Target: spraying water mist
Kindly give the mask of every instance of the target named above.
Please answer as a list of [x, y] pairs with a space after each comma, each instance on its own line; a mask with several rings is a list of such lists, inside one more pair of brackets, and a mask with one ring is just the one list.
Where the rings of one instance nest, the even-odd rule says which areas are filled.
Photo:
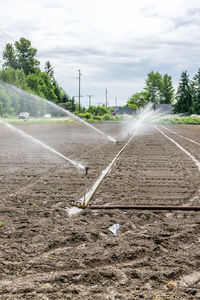
[[12, 125], [9, 124], [5, 122], [0, 120], [0, 122], [16, 133], [17, 133], [24, 137], [29, 139], [33, 142], [38, 144], [44, 148], [59, 156], [72, 164], [76, 167], [84, 170], [85, 168], [82, 164], [70, 159], [57, 151], [39, 140], [35, 138], [30, 135], [29, 135], [23, 131], [19, 129], [18, 129]]
[[92, 125], [88, 123], [74, 114], [52, 102], [22, 90], [8, 83], [0, 82], [0, 89], [6, 93], [9, 97], [5, 97], [6, 105], [4, 105], [7, 109], [7, 113], [12, 115], [13, 114], [17, 115], [21, 112], [29, 112], [30, 116], [35, 117], [40, 117], [46, 114], [50, 114], [55, 117], [62, 117], [66, 116], [71, 118], [77, 120], [90, 128], [103, 135], [112, 142], [116, 142], [116, 140], [110, 136], [106, 134]]
[[150, 103], [145, 106], [145, 107], [138, 110], [135, 116], [130, 118], [127, 121], [125, 116], [126, 127], [124, 131], [123, 129], [123, 135], [127, 135], [128, 132], [131, 136], [134, 132], [134, 136], [138, 135], [142, 135], [146, 131], [149, 129], [149, 125], [152, 124], [156, 123], [166, 117], [166, 114], [163, 112], [159, 110], [154, 111], [156, 110], [153, 109], [153, 105], [154, 104]]
[[124, 133], [125, 133], [127, 137], [127, 133], [129, 133], [130, 137], [128, 141], [127, 142], [117, 154], [113, 159], [109, 165], [103, 170], [101, 174], [87, 194], [79, 200], [75, 206], [77, 205], [77, 207], [66, 209], [70, 216], [71, 215], [79, 213], [82, 210], [78, 207], [81, 207], [80, 203], [86, 205], [88, 205], [96, 191], [96, 190], [100, 185], [105, 176], [109, 173], [113, 165], [114, 165], [118, 158], [130, 143], [133, 138], [137, 135], [142, 135], [146, 131], [149, 129], [149, 124], [151, 124], [155, 123], [163, 117], [161, 112], [159, 110], [154, 112], [153, 108], [153, 104], [150, 103], [145, 107], [139, 110], [135, 118], [132, 118], [127, 121], [126, 128]]

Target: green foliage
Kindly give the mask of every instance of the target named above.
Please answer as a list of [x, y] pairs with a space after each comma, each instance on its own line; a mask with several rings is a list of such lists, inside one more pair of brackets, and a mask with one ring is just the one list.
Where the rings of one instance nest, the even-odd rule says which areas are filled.
[[187, 75], [187, 71], [183, 71], [185, 72], [182, 72], [176, 96], [176, 99], [177, 101], [174, 107], [174, 112], [177, 113], [184, 113], [188, 112], [191, 113], [192, 111], [192, 91], [188, 74]]
[[172, 77], [167, 74], [164, 74], [162, 78], [162, 98], [160, 102], [161, 103], [168, 104], [172, 104], [174, 100], [174, 89], [172, 81]]
[[9, 44], [6, 44], [5, 50], [3, 52], [3, 58], [5, 62], [4, 62], [3, 66], [6, 67], [11, 67], [15, 69], [18, 67], [17, 59], [16, 55], [15, 50], [12, 44], [8, 43]]
[[77, 116], [81, 117], [79, 118], [88, 119], [86, 120], [91, 119], [92, 115], [91, 113], [87, 112], [85, 113], [81, 113]]
[[38, 49], [31, 47], [31, 41], [28, 40], [22, 37], [20, 40], [15, 42], [15, 51], [17, 59], [17, 64], [19, 69], [23, 69], [24, 73], [27, 75], [30, 73], [35, 73], [36, 70], [40, 63], [39, 62], [35, 57]]
[[85, 111], [91, 113], [93, 115], [98, 116], [102, 116], [106, 114], [110, 114], [109, 108], [108, 110], [105, 106], [106, 105], [101, 105], [103, 106], [96, 106], [98, 107], [94, 106], [91, 106]]
[[5, 113], [9, 114], [13, 114], [14, 113], [14, 109], [11, 104], [11, 100], [7, 94], [6, 91], [6, 89], [0, 89], [0, 102], [2, 103], [1, 106], [1, 110], [3, 114]]
[[0, 101], [0, 116], [3, 116], [4, 114], [4, 106], [2, 101]]
[[147, 104], [148, 100], [148, 93], [145, 91], [141, 91], [143, 92], [136, 93], [132, 95], [130, 99], [129, 99], [127, 103], [130, 108], [130, 105], [135, 105], [134, 109], [136, 109], [142, 107], [143, 107]]
[[109, 113], [107, 113], [103, 115], [103, 120], [112, 120], [115, 118]]
[[[151, 102], [155, 104], [162, 103], [169, 104], [173, 103], [174, 99], [174, 89], [171, 76], [167, 74], [162, 75], [158, 72], [154, 73], [153, 71], [147, 74], [146, 84], [144, 90], [145, 91], [138, 92], [132, 95], [130, 99], [127, 102], [128, 106], [135, 109], [142, 107], [143, 107], [149, 102]], [[134, 105], [137, 107], [131, 106], [129, 105]]]
[[173, 117], [167, 117], [160, 120], [159, 119], [159, 123], [166, 124], [187, 124], [196, 125], [200, 125], [200, 118], [198, 117], [175, 117], [171, 116]]
[[200, 68], [197, 73], [197, 75], [196, 73], [191, 84], [192, 101], [192, 111], [197, 114], [200, 114]]
[[132, 109], [137, 109], [137, 105], [133, 104], [130, 104], [129, 102], [128, 107]]
[[59, 103], [59, 105], [65, 109], [70, 111], [71, 112], [76, 112], [74, 111], [78, 110], [77, 103], [76, 105], [75, 100], [73, 96], [71, 100], [65, 92], [63, 93], [63, 97], [62, 99], [63, 103]]
[[45, 71], [49, 76], [52, 82], [53, 80], [54, 82], [54, 70], [50, 63], [50, 61], [47, 61], [45, 64]]
[[160, 102], [162, 98], [162, 75], [158, 72], [154, 73], [152, 70], [147, 76], [145, 89], [147, 93], [147, 97], [148, 101], [152, 102], [153, 103], [160, 103]]
[[11, 67], [7, 67], [7, 68], [0, 71], [0, 80], [3, 80], [1, 81], [6, 82], [14, 85], [22, 89], [27, 89], [26, 77], [22, 69], [15, 69]]
[[[46, 62], [45, 67], [45, 72], [42, 72], [39, 67], [39, 61], [35, 58], [37, 50], [31, 46], [31, 42], [22, 37], [20, 40], [14, 43], [14, 47], [12, 44], [7, 44], [3, 53], [4, 67], [0, 72], [0, 81], [16, 86], [21, 89], [32, 93], [56, 103], [64, 103], [67, 107], [66, 108], [72, 111], [75, 111], [76, 107], [74, 99], [70, 102], [69, 97], [57, 83], [54, 78], [54, 71], [49, 61]], [[0, 109], [0, 114], [8, 113], [9, 115], [14, 113], [17, 114], [21, 111], [29, 111], [29, 104], [25, 105], [19, 98], [17, 91], [15, 92], [8, 91], [8, 87], [0, 85], [0, 96], [1, 100]], [[36, 104], [31, 111], [35, 117], [38, 111], [41, 113], [45, 112], [45, 102], [41, 108]]]
[[152, 70], [147, 76], [146, 84], [145, 89], [147, 93], [146, 98], [147, 100], [156, 104], [158, 103], [169, 104], [173, 102], [174, 98], [174, 88], [172, 82], [172, 78], [168, 74], [164, 74], [163, 76], [158, 72], [154, 73]]
[[93, 120], [97, 121], [101, 121], [105, 118], [103, 116], [99, 116], [93, 115], [92, 118]]

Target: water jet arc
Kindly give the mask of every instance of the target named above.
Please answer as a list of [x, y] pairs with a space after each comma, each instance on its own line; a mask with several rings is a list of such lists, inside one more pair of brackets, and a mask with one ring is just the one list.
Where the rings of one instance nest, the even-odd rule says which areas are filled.
[[84, 205], [86, 205], [87, 206], [91, 200], [97, 189], [106, 175], [107, 175], [111, 168], [118, 158], [128, 145], [131, 141], [135, 135], [133, 134], [125, 145], [118, 153], [114, 158], [112, 161], [105, 170], [103, 170], [101, 175], [95, 183], [91, 189], [84, 198]]
[[12, 125], [9, 124], [1, 120], [0, 119], [0, 123], [1, 123], [7, 126], [11, 130], [16, 132], [22, 136], [29, 139], [33, 142], [34, 142], [39, 145], [53, 153], [54, 153], [64, 159], [72, 164], [76, 167], [84, 170], [85, 168], [82, 164], [70, 159], [54, 149], [44, 143], [21, 130], [19, 129], [18, 129]]

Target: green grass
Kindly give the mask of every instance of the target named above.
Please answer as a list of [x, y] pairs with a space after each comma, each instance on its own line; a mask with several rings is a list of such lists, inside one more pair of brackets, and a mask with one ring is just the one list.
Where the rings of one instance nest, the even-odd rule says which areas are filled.
[[[0, 118], [0, 120], [4, 121], [11, 124], [20, 124], [45, 123], [73, 123], [78, 122], [75, 120], [67, 120], [63, 118], [54, 118], [50, 119], [36, 118], [31, 117], [29, 120], [19, 120], [18, 117], [9, 116], [8, 118]], [[168, 116], [166, 117], [162, 117], [157, 120], [153, 118], [152, 119], [151, 121], [162, 124], [183, 124], [200, 125], [200, 118], [196, 117], [182, 117], [172, 116]], [[105, 119], [100, 120], [90, 119], [82, 119], [89, 123], [91, 122], [94, 123], [103, 122], [110, 123], [114, 122], [118, 123], [120, 122], [124, 123], [125, 119], [121, 119], [119, 115], [119, 117], [112, 117], [112, 119], [108, 120], [103, 120]]]
[[12, 117], [10, 118], [2, 118], [2, 121], [5, 122], [9, 123], [10, 124], [25, 124], [42, 123], [73, 123], [76, 122], [72, 120], [58, 119], [60, 118], [55, 119], [51, 119], [35, 118], [29, 118], [29, 120], [20, 120], [17, 118]]
[[176, 117], [174, 116], [163, 118], [156, 122], [163, 124], [187, 124], [196, 125], [200, 125], [200, 118], [198, 117]]

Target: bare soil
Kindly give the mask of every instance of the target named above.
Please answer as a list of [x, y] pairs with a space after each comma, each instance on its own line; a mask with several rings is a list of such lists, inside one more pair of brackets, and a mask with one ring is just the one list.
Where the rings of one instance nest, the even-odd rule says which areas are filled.
[[[0, 300], [31, 299], [102, 299], [200, 299], [200, 212], [162, 211], [101, 210], [95, 211], [86, 209], [75, 215], [68, 215], [69, 202], [79, 200], [84, 195], [85, 172], [77, 169], [68, 162], [1, 125], [0, 132]], [[200, 205], [200, 172], [191, 158], [152, 126], [143, 135], [134, 137], [105, 178], [92, 200], [92, 204], [191, 205]], [[96, 127], [119, 140], [118, 144], [113, 143], [100, 134], [80, 124], [25, 124], [16, 126], [44, 142], [64, 155], [89, 167], [88, 189], [92, 186], [100, 175], [127, 141], [127, 136], [122, 134], [125, 125], [117, 123], [97, 123]], [[176, 132], [200, 143], [200, 126], [168, 125], [167, 127]], [[182, 138], [160, 127], [168, 135], [200, 161], [200, 146]], [[116, 223], [121, 225], [115, 236], [108, 228]]]

